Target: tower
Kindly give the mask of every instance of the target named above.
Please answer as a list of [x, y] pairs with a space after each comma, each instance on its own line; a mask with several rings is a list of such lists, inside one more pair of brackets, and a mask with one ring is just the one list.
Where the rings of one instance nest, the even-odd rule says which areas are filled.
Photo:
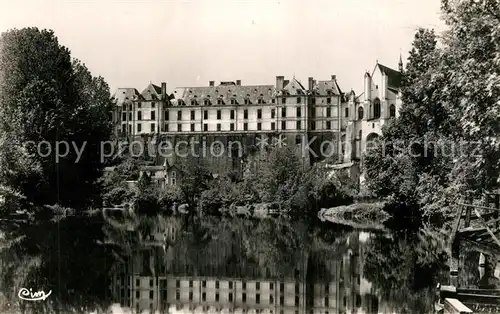
[[400, 52], [400, 59], [398, 64], [398, 68], [399, 72], [401, 72], [402, 74], [404, 67], [403, 69], [403, 65], [402, 56]]

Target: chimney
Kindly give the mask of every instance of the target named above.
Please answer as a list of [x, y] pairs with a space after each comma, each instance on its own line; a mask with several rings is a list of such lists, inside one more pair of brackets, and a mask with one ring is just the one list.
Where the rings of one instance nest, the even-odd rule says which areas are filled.
[[209, 85], [210, 87], [214, 87], [215, 83], [215, 81], [209, 81]]
[[237, 86], [241, 86], [241, 80], [236, 80], [236, 84]]
[[314, 85], [314, 81], [313, 77], [309, 77], [308, 80], [308, 90], [313, 90]]
[[336, 75], [331, 75], [331, 80], [334, 81], [336, 80]]
[[161, 85], [161, 96], [162, 100], [166, 100], [167, 99], [166, 82], [162, 82]]
[[284, 76], [276, 76], [276, 89], [278, 90], [282, 90], [284, 87]]

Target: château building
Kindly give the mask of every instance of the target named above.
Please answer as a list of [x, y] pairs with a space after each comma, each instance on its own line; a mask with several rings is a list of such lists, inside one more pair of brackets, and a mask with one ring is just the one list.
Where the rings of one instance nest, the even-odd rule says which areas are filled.
[[[398, 71], [377, 63], [372, 71], [364, 74], [364, 92], [356, 96], [354, 91], [343, 93], [334, 74], [329, 80], [316, 80], [310, 76], [306, 86], [296, 79], [286, 80], [284, 76], [276, 76], [275, 85], [242, 85], [241, 80], [221, 82], [209, 81], [207, 86], [177, 87], [168, 95], [166, 82], [158, 86], [151, 83], [141, 92], [134, 88], [119, 88], [114, 95], [116, 105], [113, 114], [117, 138], [138, 139], [153, 139], [157, 142], [168, 140], [173, 145], [182, 141], [207, 142], [208, 146], [219, 143], [227, 148], [224, 158], [211, 159], [216, 169], [224, 169], [231, 165], [233, 169], [241, 167], [243, 160], [247, 161], [252, 149], [264, 140], [268, 143], [274, 143], [279, 137], [287, 146], [296, 146], [306, 165], [326, 159], [348, 165], [356, 165], [361, 159], [366, 143], [381, 135], [383, 125], [398, 115], [401, 104], [400, 88], [403, 66], [401, 58]], [[176, 164], [174, 155], [172, 160], [155, 160], [156, 165], [172, 165]], [[237, 141], [242, 144], [233, 151], [232, 142]], [[311, 149], [305, 149], [306, 144]]]
[[297, 79], [285, 80], [283, 76], [276, 76], [276, 85], [241, 85], [241, 79], [234, 82], [222, 82], [216, 86], [214, 81], [210, 81], [207, 87], [178, 87], [168, 96], [166, 90], [166, 83], [162, 83], [161, 87], [151, 84], [140, 94], [136, 88], [119, 88], [114, 95], [117, 105], [113, 117], [118, 135], [135, 136], [148, 134], [187, 135], [217, 133], [267, 133], [272, 132], [298, 134], [310, 132], [319, 134], [324, 132], [337, 133], [342, 125], [342, 117], [339, 113], [343, 105], [347, 106], [334, 74], [330, 80], [317, 81], [310, 77], [307, 90]]

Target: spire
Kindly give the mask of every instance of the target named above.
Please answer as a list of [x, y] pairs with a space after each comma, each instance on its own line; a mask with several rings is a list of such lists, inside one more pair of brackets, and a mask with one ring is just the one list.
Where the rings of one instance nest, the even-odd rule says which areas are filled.
[[403, 72], [403, 64], [401, 50], [400, 53], [400, 58], [398, 66], [399, 66], [399, 71], [402, 72]]

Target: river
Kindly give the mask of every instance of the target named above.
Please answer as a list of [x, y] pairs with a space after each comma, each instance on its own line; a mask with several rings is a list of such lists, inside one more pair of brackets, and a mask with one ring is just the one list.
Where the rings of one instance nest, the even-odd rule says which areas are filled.
[[110, 279], [110, 294], [115, 313], [202, 313], [312, 313], [319, 314], [346, 313], [432, 313], [436, 295], [436, 286], [445, 265], [439, 254], [434, 254], [432, 245], [422, 242], [425, 238], [406, 235], [402, 233], [360, 230], [327, 222], [284, 219], [266, 219], [260, 220], [213, 217], [194, 218], [153, 216], [122, 219], [111, 227], [124, 229], [120, 236], [110, 235], [108, 241], [118, 247], [131, 247], [131, 256], [117, 267]]

